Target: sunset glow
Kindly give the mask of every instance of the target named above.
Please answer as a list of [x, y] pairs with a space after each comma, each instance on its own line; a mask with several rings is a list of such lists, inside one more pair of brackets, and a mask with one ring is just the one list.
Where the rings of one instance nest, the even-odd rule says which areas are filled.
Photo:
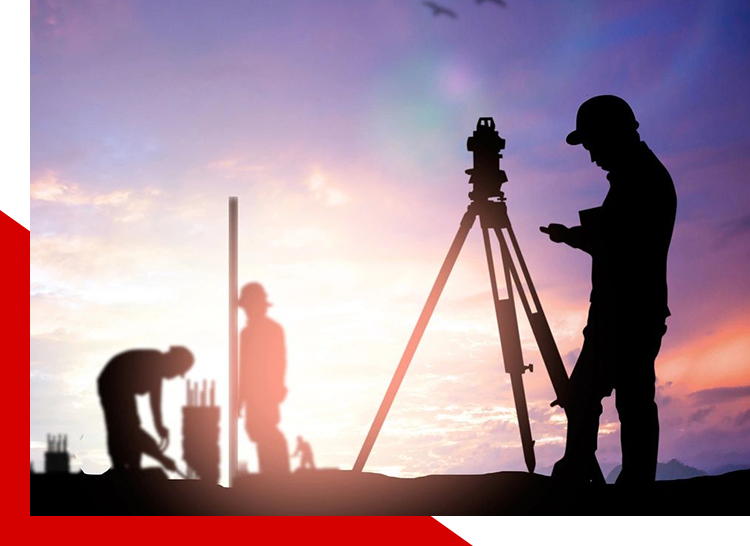
[[[507, 144], [503, 164], [510, 215], [566, 366], [571, 369], [581, 345], [590, 285], [590, 260], [583, 254], [552, 244], [537, 228], [550, 222], [576, 223], [578, 210], [599, 205], [608, 182], [583, 150], [564, 144], [580, 102], [601, 92], [623, 95], [632, 105], [641, 124], [640, 134], [670, 170], [678, 192], [678, 216], [669, 261], [671, 316], [657, 368], [662, 436], [659, 461], [675, 458], [705, 470], [750, 463], [750, 274], [749, 108], [748, 7], [730, 2], [512, 2], [506, 11], [464, 2], [459, 20], [433, 19], [416, 1], [310, 2], [32, 1], [30, 457], [40, 465], [46, 433], [68, 433], [74, 466], [96, 474], [109, 468], [104, 425], [94, 380], [109, 358], [125, 349], [188, 345], [197, 358], [190, 379], [216, 379], [226, 438], [227, 344], [227, 197], [239, 196], [239, 282], [261, 281], [273, 305], [268, 313], [286, 329], [289, 397], [282, 406], [281, 428], [289, 440], [300, 434], [310, 441], [319, 467], [351, 468], [467, 204], [469, 155], [465, 142], [480, 116], [493, 116]], [[509, 380], [503, 367], [480, 232], [470, 235], [365, 469], [399, 476], [525, 469]], [[525, 359], [537, 368], [525, 378], [539, 471], [545, 473], [563, 452], [565, 426], [526, 320], [520, 320]], [[618, 426], [612, 399], [606, 399], [598, 454], [605, 472], [620, 462]], [[180, 460], [180, 408], [184, 401], [184, 382], [165, 383], [163, 419], [174, 435], [169, 455]], [[240, 427], [240, 459], [255, 469], [255, 453]], [[145, 430], [153, 431], [147, 399], [139, 406]]]

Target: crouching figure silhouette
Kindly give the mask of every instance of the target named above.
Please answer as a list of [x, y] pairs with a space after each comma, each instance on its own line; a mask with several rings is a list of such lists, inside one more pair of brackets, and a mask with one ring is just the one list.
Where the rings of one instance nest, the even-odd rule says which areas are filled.
[[[169, 443], [169, 429], [162, 423], [161, 406], [161, 390], [162, 380], [184, 375], [192, 366], [194, 358], [191, 352], [183, 347], [171, 347], [167, 353], [149, 349], [135, 349], [118, 354], [106, 364], [98, 379], [98, 390], [106, 424], [108, 449], [114, 470], [140, 470], [142, 453], [148, 455], [173, 472], [176, 468], [175, 462], [163, 453]], [[142, 429], [137, 410], [136, 395], [149, 394], [155, 428], [161, 439], [160, 445]]]

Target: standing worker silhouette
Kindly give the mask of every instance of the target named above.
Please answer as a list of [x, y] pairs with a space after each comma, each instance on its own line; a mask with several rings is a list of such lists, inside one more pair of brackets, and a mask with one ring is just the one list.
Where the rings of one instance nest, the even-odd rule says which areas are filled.
[[592, 256], [592, 290], [583, 346], [561, 403], [565, 407], [568, 418], [567, 442], [564, 456], [555, 466], [552, 476], [575, 481], [588, 481], [596, 449], [602, 399], [615, 391], [617, 410], [621, 425], [622, 472], [616, 482], [631, 485], [651, 483], [655, 480], [659, 433], [658, 412], [655, 400], [655, 362], [670, 313], [667, 304], [667, 255], [675, 221], [676, 193], [669, 173], [637, 133], [639, 125], [629, 105], [619, 97], [606, 95], [593, 97], [582, 104], [577, 113], [576, 128], [566, 139], [569, 145], [581, 145], [589, 152], [591, 161], [607, 172], [610, 188], [602, 206], [579, 212], [581, 225], [569, 228], [559, 223], [540, 228], [552, 241], [583, 250]]
[[259, 469], [260, 473], [281, 474], [290, 472], [288, 447], [286, 440], [278, 426], [280, 419], [280, 405], [286, 396], [287, 390], [285, 386], [286, 356], [283, 328], [265, 314], [270, 306], [264, 288], [256, 282], [245, 285], [242, 289], [238, 303], [247, 316], [247, 323], [240, 335], [240, 373], [239, 412], [245, 411], [245, 427], [249, 437], [257, 446]]
[[[195, 358], [187, 348], [174, 346], [166, 353], [157, 350], [141, 349], [126, 351], [115, 356], [106, 364], [98, 379], [98, 390], [107, 428], [108, 448], [114, 470], [133, 470], [140, 469], [141, 455], [145, 453], [161, 463], [166, 468], [172, 471], [176, 470], [175, 462], [163, 453], [169, 443], [169, 431], [162, 422], [161, 409], [161, 390], [162, 380], [184, 375], [192, 366]], [[141, 428], [137, 410], [136, 395], [149, 393], [150, 402], [155, 428], [161, 439], [160, 445]]]

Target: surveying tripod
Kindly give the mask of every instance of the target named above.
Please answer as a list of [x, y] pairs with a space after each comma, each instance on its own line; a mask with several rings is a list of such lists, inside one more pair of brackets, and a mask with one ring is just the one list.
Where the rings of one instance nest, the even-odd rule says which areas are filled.
[[[568, 377], [509, 218], [504, 193], [498, 188], [508, 179], [499, 167], [499, 152], [504, 146], [504, 140], [498, 137], [492, 118], [480, 118], [474, 136], [469, 138], [468, 149], [474, 152], [474, 169], [465, 171], [470, 175], [474, 190], [469, 195], [471, 201], [445, 259], [355, 463], [353, 471], [362, 471], [456, 261], [467, 237], [478, 216], [480, 221], [505, 370], [510, 376], [525, 462], [529, 472], [533, 472], [536, 465], [532, 435], [522, 375], [527, 371], [533, 372], [533, 365], [524, 365], [513, 291], [514, 284], [530, 324], [557, 398], [552, 404], [565, 407], [564, 398]], [[489, 232], [493, 230], [498, 239], [507, 297], [499, 297], [494, 261]], [[595, 457], [591, 464], [591, 481], [604, 484], [604, 479]], [[531, 298], [530, 303], [512, 256], [515, 256]]]

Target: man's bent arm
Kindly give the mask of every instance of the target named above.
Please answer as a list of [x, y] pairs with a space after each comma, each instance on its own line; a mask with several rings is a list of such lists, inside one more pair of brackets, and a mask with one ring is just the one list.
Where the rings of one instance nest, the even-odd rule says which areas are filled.
[[139, 446], [142, 452], [154, 459], [170, 470], [174, 470], [176, 467], [174, 461], [168, 457], [160, 450], [158, 445], [152, 437], [142, 430], [140, 430], [138, 441]]
[[161, 406], [161, 379], [158, 379], [156, 385], [150, 390], [150, 404], [152, 412], [154, 424], [157, 431], [161, 436], [161, 430], [164, 430], [164, 426], [162, 421]]

